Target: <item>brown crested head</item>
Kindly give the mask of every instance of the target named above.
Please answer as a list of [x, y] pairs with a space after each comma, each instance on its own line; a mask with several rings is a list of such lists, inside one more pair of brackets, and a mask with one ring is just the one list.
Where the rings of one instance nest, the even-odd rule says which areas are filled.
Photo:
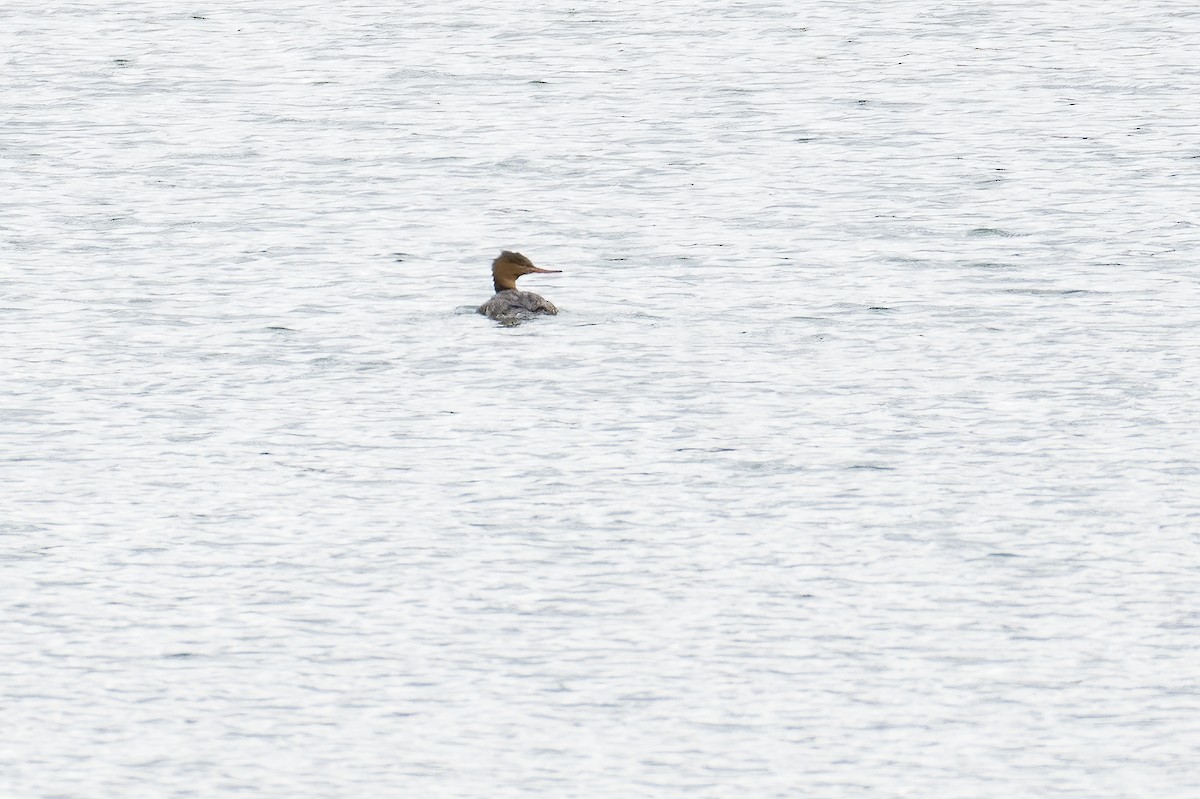
[[543, 269], [536, 266], [525, 256], [520, 253], [505, 250], [493, 261], [492, 268], [494, 287], [497, 292], [516, 289], [516, 279], [523, 275], [533, 273], [558, 273], [563, 270], [555, 270]]

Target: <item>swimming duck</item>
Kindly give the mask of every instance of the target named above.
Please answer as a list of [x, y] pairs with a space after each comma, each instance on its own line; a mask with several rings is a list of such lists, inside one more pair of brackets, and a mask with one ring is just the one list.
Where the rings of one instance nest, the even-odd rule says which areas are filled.
[[558, 309], [547, 300], [537, 294], [518, 290], [516, 284], [517, 278], [530, 273], [561, 273], [562, 270], [550, 270], [537, 267], [525, 256], [519, 253], [505, 250], [493, 261], [492, 271], [495, 294], [490, 300], [479, 307], [477, 312], [499, 321], [510, 322], [540, 314], [555, 315]]

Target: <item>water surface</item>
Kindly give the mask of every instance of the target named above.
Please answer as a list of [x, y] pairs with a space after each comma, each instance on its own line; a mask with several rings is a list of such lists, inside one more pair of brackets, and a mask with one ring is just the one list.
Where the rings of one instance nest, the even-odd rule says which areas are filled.
[[[550, 2], [531, 9], [472, 0], [390, 9], [357, 2], [16, 3], [0, 10], [3, 61], [0, 200], [0, 531], [4, 794], [23, 797], [368, 796], [1189, 797], [1200, 779], [1200, 682], [1197, 678], [1197, 386], [1200, 16], [1176, 3], [1113, 4]], [[565, 273], [522, 279], [561, 308], [560, 316], [506, 329], [472, 312], [489, 294], [488, 262], [505, 247]]]

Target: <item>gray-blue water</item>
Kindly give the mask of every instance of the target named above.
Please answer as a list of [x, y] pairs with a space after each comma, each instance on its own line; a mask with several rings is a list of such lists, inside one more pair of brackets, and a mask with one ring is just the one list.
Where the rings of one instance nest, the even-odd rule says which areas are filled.
[[[1200, 780], [1200, 436], [1196, 435], [1200, 301], [1200, 16], [1188, 3], [764, 2], [451, 2], [387, 6], [350, 2], [7, 2], [0, 12], [0, 704], [0, 793], [7, 797], [895, 797], [950, 799], [1193, 797]], [[524, 277], [561, 315], [508, 329], [472, 313], [490, 295], [489, 261], [505, 247], [565, 273]]]

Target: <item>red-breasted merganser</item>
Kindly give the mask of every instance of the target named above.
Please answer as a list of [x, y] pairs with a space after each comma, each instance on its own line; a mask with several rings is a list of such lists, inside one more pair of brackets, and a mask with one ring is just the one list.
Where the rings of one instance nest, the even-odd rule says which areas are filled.
[[493, 280], [496, 293], [490, 300], [478, 308], [479, 313], [502, 322], [515, 321], [539, 314], [555, 315], [558, 311], [553, 304], [537, 294], [518, 290], [515, 281], [521, 276], [532, 273], [559, 273], [563, 270], [550, 270], [537, 267], [525, 256], [517, 252], [503, 251], [492, 263]]

